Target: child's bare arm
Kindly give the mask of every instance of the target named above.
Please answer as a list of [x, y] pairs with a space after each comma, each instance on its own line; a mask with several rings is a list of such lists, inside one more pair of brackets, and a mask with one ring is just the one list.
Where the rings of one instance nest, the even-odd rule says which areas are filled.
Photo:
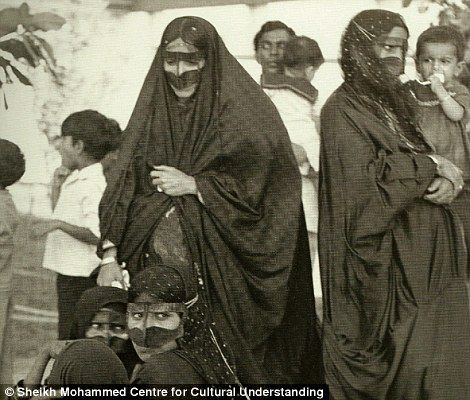
[[57, 228], [68, 234], [76, 239], [88, 244], [97, 245], [99, 240], [99, 238], [88, 228], [78, 226], [59, 220], [57, 223]]
[[465, 111], [463, 107], [455, 100], [448, 94], [444, 97], [439, 99], [441, 103], [441, 107], [448, 118], [454, 121], [460, 121], [464, 117]]
[[442, 108], [446, 116], [453, 121], [459, 121], [463, 118], [465, 114], [465, 108], [461, 105], [451, 96], [438, 77], [432, 75], [429, 79], [431, 82], [431, 90], [435, 93], [439, 100]]
[[88, 244], [97, 245], [99, 240], [97, 236], [88, 228], [74, 225], [60, 220], [52, 219], [39, 219], [35, 222], [35, 226], [33, 228], [33, 236], [41, 236], [53, 231], [59, 229], [73, 237], [78, 240]]

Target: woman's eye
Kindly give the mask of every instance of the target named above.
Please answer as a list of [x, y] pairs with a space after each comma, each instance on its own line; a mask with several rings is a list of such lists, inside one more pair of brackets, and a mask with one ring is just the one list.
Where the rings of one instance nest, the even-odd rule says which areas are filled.
[[126, 329], [126, 327], [122, 325], [116, 325], [112, 326], [112, 331], [118, 333], [124, 332]]
[[177, 60], [175, 59], [165, 59], [165, 63], [168, 65], [173, 66], [177, 64]]
[[101, 326], [100, 324], [96, 323], [92, 323], [91, 326], [91, 328], [95, 329], [99, 329]]
[[142, 319], [143, 317], [143, 313], [142, 313], [134, 312], [136, 313], [132, 313], [131, 315], [133, 319]]
[[155, 313], [155, 318], [159, 320], [164, 320], [168, 318], [169, 318], [170, 315], [167, 313]]

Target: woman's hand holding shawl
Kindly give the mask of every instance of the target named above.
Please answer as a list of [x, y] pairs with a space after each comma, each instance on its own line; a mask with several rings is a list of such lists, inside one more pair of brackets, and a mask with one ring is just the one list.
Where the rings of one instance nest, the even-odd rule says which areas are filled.
[[163, 165], [159, 166], [154, 166], [154, 170], [149, 173], [152, 179], [152, 183], [156, 186], [158, 191], [161, 191], [170, 196], [180, 196], [192, 194], [196, 195], [198, 191], [197, 189], [196, 182], [194, 178], [173, 167]]
[[[462, 176], [462, 171], [449, 160], [441, 156], [437, 155], [431, 155], [430, 158], [436, 163], [437, 167], [437, 173], [440, 177], [444, 178], [450, 182], [453, 186], [453, 191], [449, 191], [449, 195], [444, 197], [450, 201], [447, 202], [436, 202], [438, 204], [447, 204], [451, 202], [460, 192], [464, 186], [464, 182]], [[438, 187], [443, 187], [438, 183], [442, 180], [436, 179], [430, 186], [427, 191], [433, 195], [427, 195], [426, 199], [434, 202], [435, 199], [441, 199], [442, 196], [437, 195], [436, 191], [443, 193], [443, 188], [438, 191]]]
[[460, 190], [456, 191], [451, 181], [446, 178], [441, 177], [437, 177], [426, 190], [430, 193], [423, 197], [425, 199], [436, 204], [450, 204], [455, 198], [460, 191]]

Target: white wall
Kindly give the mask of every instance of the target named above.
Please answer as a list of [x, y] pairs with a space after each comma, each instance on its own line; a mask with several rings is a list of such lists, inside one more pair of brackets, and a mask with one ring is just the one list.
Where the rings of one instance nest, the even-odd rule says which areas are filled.
[[[302, 0], [275, 2], [255, 7], [243, 5], [192, 8], [168, 10], [153, 14], [141, 12], [118, 15], [104, 11], [103, 1], [82, 0], [81, 18], [77, 28], [87, 43], [86, 48], [71, 57], [70, 24], [66, 24], [60, 32], [47, 32], [44, 36], [52, 45], [59, 63], [66, 68], [74, 68], [74, 74], [85, 79], [75, 89], [73, 97], [57, 111], [61, 120], [71, 112], [87, 108], [93, 108], [115, 119], [125, 128], [164, 28], [174, 18], [185, 15], [195, 15], [205, 18], [215, 26], [228, 48], [256, 80], [260, 74], [260, 69], [253, 57], [253, 38], [263, 23], [269, 20], [280, 20], [293, 27], [298, 34], [310, 36], [318, 41], [327, 61], [319, 70], [313, 82], [319, 90], [319, 105], [323, 104], [325, 100], [342, 81], [341, 72], [337, 63], [341, 35], [348, 22], [356, 13], [369, 8], [383, 8], [401, 12], [407, 22], [411, 32], [410, 48], [413, 49], [418, 34], [436, 20], [439, 7], [434, 5], [424, 14], [417, 12], [424, 0], [415, 0], [409, 8], [401, 10], [401, 0]], [[32, 89], [17, 85], [11, 85], [5, 90], [11, 107], [7, 112], [0, 107], [0, 137], [6, 137], [15, 141], [22, 147], [27, 159], [27, 172], [22, 182], [27, 185], [36, 184], [47, 185], [53, 167], [57, 161], [44, 136], [40, 133], [37, 123], [38, 113], [33, 103]], [[49, 11], [70, 13], [71, 2], [57, 2], [49, 0], [30, 0], [31, 12]], [[36, 87], [36, 94], [45, 98], [51, 95], [53, 89], [42, 84], [47, 77], [43, 75]], [[20, 194], [23, 212], [32, 200]], [[22, 0], [0, 0], [0, 4], [4, 3], [20, 5]], [[40, 205], [46, 200], [34, 201]], [[42, 188], [35, 192], [43, 192]]]

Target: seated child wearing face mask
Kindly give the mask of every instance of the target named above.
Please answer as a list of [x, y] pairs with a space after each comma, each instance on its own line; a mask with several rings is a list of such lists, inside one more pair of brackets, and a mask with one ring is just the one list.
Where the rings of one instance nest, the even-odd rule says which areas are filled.
[[466, 87], [459, 83], [457, 78], [462, 69], [465, 45], [463, 36], [456, 28], [448, 26], [435, 26], [424, 31], [418, 38], [416, 54], [416, 67], [425, 83], [417, 81], [408, 82], [416, 99], [418, 108], [418, 125], [423, 134], [434, 149], [437, 155], [442, 156], [449, 160], [462, 170], [465, 184], [464, 188], [450, 206], [463, 222], [466, 239], [467, 248], [470, 248], [470, 214], [467, 209], [470, 204], [470, 138], [466, 129], [470, 107], [470, 94]]
[[193, 292], [197, 285], [188, 281], [192, 277], [177, 267], [171, 267], [155, 261], [132, 279], [129, 294], [129, 302], [127, 310], [127, 324], [129, 336], [142, 363], [136, 366], [130, 382], [135, 385], [182, 384], [225, 384], [238, 382], [228, 349], [219, 338], [208, 317], [206, 306], [202, 297]]

